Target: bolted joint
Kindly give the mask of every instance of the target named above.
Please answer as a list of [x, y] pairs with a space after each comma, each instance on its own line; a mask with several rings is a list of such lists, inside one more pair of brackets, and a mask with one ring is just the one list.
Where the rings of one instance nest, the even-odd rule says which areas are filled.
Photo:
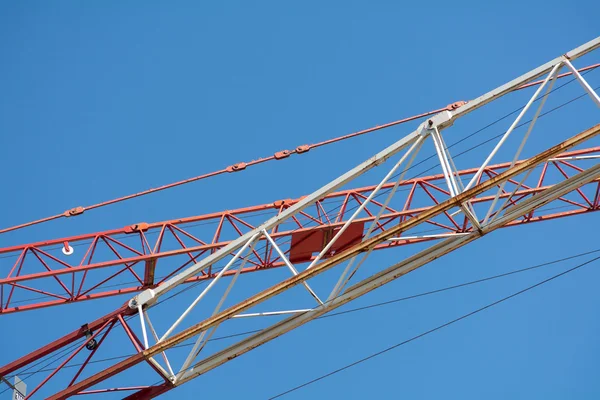
[[299, 154], [307, 152], [310, 150], [310, 146], [308, 145], [301, 145], [303, 146], [298, 146], [295, 150], [297, 154]]
[[284, 151], [276, 152], [274, 155], [275, 159], [277, 159], [277, 160], [289, 157], [291, 155], [291, 151], [287, 150], [282, 150]]
[[66, 211], [62, 214], [66, 217], [69, 217], [78, 215], [82, 214], [85, 210], [85, 208], [80, 206], [79, 206]]
[[125, 233], [128, 234], [147, 231], [149, 228], [149, 224], [144, 222], [140, 223], [134, 224], [124, 228]]
[[284, 206], [284, 205], [288, 205], [293, 201], [290, 199], [283, 199], [285, 200], [280, 200], [273, 202], [273, 206], [278, 208]]
[[243, 162], [241, 162], [227, 167], [227, 172], [235, 172], [243, 170], [247, 167], [247, 164]]
[[433, 122], [430, 120], [428, 120], [424, 122], [417, 128], [419, 135], [425, 138], [431, 133], [433, 129], [432, 128]]
[[462, 106], [463, 106], [468, 103], [465, 101], [459, 101], [450, 104], [446, 106], [446, 110], [448, 111], [452, 111], [457, 109]]
[[433, 130], [437, 128], [439, 131], [452, 125], [453, 123], [453, 116], [451, 112], [446, 110], [435, 115], [426, 121], [425, 125], [425, 129]]

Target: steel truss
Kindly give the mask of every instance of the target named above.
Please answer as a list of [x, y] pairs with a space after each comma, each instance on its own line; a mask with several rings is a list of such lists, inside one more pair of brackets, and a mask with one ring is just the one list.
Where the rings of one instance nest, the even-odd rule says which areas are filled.
[[[7, 266], [8, 276], [0, 280], [2, 293], [0, 313], [11, 313], [136, 292], [162, 284], [173, 275], [208, 253], [216, 251], [231, 242], [231, 236], [238, 237], [242, 234], [242, 228], [253, 229], [252, 220], [262, 216], [265, 211], [278, 215], [299, 201], [288, 199], [257, 206], [150, 224], [137, 224], [145, 229], [133, 229], [132, 227], [0, 249], [0, 254], [13, 255], [15, 261]], [[377, 186], [368, 186], [329, 194], [300, 213], [301, 218], [293, 217], [291, 223], [279, 225], [277, 231], [257, 240], [265, 249], [261, 254], [249, 259], [241, 274], [264, 271], [286, 265], [281, 256], [270, 243], [272, 239], [294, 265], [314, 261], [313, 253], [322, 251], [328, 240], [346, 221], [349, 211], [362, 205]], [[400, 181], [397, 197], [403, 191], [406, 196], [402, 208], [386, 207], [374, 231], [381, 232], [386, 227], [414, 216], [448, 197], [450, 193], [443, 185], [446, 181], [444, 173]], [[566, 178], [576, 171], [582, 172], [578, 162], [600, 157], [600, 146], [562, 153], [559, 158], [547, 161], [529, 177], [535, 183], [530, 186], [525, 184], [516, 190], [512, 199], [523, 199], [547, 188], [546, 179], [554, 170]], [[462, 217], [448, 214], [444, 221], [430, 220], [426, 223], [441, 233], [400, 238], [375, 246], [374, 251], [439, 239], [444, 235], [461, 233], [468, 222]], [[540, 221], [597, 210], [598, 198], [582, 194], [578, 200], [558, 199], [574, 209], [564, 212], [531, 214], [525, 219], [515, 221], [507, 226]], [[364, 231], [364, 225], [372, 222], [377, 216], [365, 205], [362, 216], [354, 220], [337, 242], [347, 245], [360, 241]], [[215, 228], [205, 233], [213, 240], [202, 240], [186, 226], [198, 222], [213, 224]], [[511, 166], [510, 162], [485, 167], [478, 181], [496, 176]], [[76, 263], [69, 263], [69, 259], [59, 254], [76, 248], [84, 245], [83, 259]], [[214, 279], [219, 274], [210, 268], [184, 281], [190, 283]], [[457, 171], [458, 181], [470, 180], [479, 168]], [[471, 202], [476, 205], [493, 202], [496, 196], [476, 196]], [[180, 255], [187, 258], [174, 266], [163, 264], [167, 271], [157, 268], [159, 260], [177, 262]], [[86, 273], [96, 269], [105, 269], [107, 277], [93, 277]], [[110, 260], [95, 261], [102, 245], [105, 249]], [[111, 290], [106, 287], [124, 278], [134, 280]], [[505, 187], [498, 199], [505, 200], [512, 192]], [[42, 283], [43, 291], [28, 285], [30, 281]], [[422, 207], [422, 197], [430, 198], [432, 205]], [[394, 187], [395, 183], [387, 183], [380, 189], [388, 190]], [[237, 271], [227, 270], [222, 276], [232, 276]], [[383, 204], [372, 198], [371, 203], [378, 208]], [[507, 184], [514, 188], [519, 183], [510, 179]], [[26, 294], [41, 294], [45, 296], [32, 298]], [[20, 293], [25, 298], [14, 305]], [[343, 247], [335, 244], [331, 248], [336, 251]], [[335, 201], [336, 207], [330, 210], [330, 201]], [[59, 260], [57, 268], [52, 268], [54, 260]], [[524, 160], [518, 160], [515, 165], [523, 164]], [[165, 276], [156, 278], [159, 271]], [[49, 291], [56, 284], [57, 291]]]
[[[145, 252], [136, 254], [136, 262], [146, 262], [146, 274], [130, 292], [146, 288], [121, 308], [0, 369], [0, 376], [6, 376], [41, 358], [80, 342], [63, 363], [34, 389], [29, 396], [34, 394], [85, 347], [91, 352], [73, 379], [50, 399], [61, 399], [74, 395], [120, 390], [135, 391], [129, 398], [155, 397], [389, 282], [479, 238], [502, 227], [598, 209], [600, 164], [595, 163], [597, 148], [568, 152], [600, 134], [599, 124], [525, 160], [518, 160], [547, 99], [542, 98], [511, 162], [495, 166], [489, 164], [543, 92], [548, 95], [562, 67], [571, 70], [593, 101], [600, 106], [600, 99], [570, 62], [599, 47], [599, 37], [452, 111], [445, 111], [430, 118], [413, 132], [308, 196], [295, 201], [277, 203], [277, 214], [258, 226], [246, 224], [247, 232], [236, 230], [240, 237], [221, 243], [216, 235], [212, 243], [200, 242], [192, 249], [182, 244], [178, 254], [188, 255], [193, 265], [184, 265], [157, 282], [153, 279], [160, 246], [157, 241], [152, 254], [144, 233], [146, 226], [130, 230], [140, 236]], [[441, 133], [461, 117], [545, 74], [545, 79], [480, 167], [473, 170], [458, 172]], [[61, 284], [70, 295], [56, 302], [66, 302], [82, 292], [75, 290], [75, 273], [116, 266], [133, 274], [132, 259], [122, 257], [104, 264], [91, 262], [27, 275], [12, 272], [21, 269], [26, 253], [40, 254], [40, 247], [57, 244], [49, 242], [12, 249], [23, 255], [0, 285], [24, 288], [20, 282], [43, 278], [59, 279], [59, 275], [72, 275], [71, 290]], [[205, 346], [220, 326], [239, 319], [290, 314], [256, 334], [215, 353], [208, 355]], [[282, 266], [289, 269], [290, 277], [230, 307], [223, 309], [241, 273], [260, 268], [267, 259], [269, 267]], [[137, 350], [134, 355], [88, 377], [78, 380], [90, 360], [118, 323]], [[437, 241], [434, 245], [348, 287], [350, 282], [373, 250], [429, 240]], [[434, 144], [442, 172], [434, 178], [445, 183], [445, 190], [424, 179], [405, 180], [406, 174], [419, 151], [429, 139]], [[124, 388], [91, 389], [102, 382], [142, 363], [148, 363], [163, 380], [162, 384]], [[185, 283], [199, 280], [209, 281], [185, 310], [176, 314], [155, 314], [153, 309], [163, 297]], [[297, 287], [303, 287], [314, 306], [288, 310], [256, 311], [255, 307]], [[399, 155], [379, 185], [357, 191], [335, 192], [344, 185]], [[419, 186], [434, 199], [434, 206], [411, 209], [411, 200], [400, 210], [388, 206], [401, 186], [410, 187], [409, 200]], [[198, 305], [216, 292], [215, 286], [226, 275], [230, 276], [226, 290], [215, 299], [216, 305], [206, 318], [183, 329], [184, 323]], [[332, 196], [357, 199], [357, 208], [350, 214], [346, 207], [332, 220], [321, 203]], [[329, 290], [315, 290], [310, 280], [327, 271], [339, 271]], [[553, 200], [576, 208], [565, 214], [535, 214]], [[169, 352], [189, 340], [192, 348], [180, 364], [174, 364]], [[543, 184], [549, 167], [557, 167], [563, 178], [559, 183]], [[416, 228], [427, 225], [442, 228], [443, 232], [430, 235], [414, 234]], [[217, 217], [238, 226], [244, 222], [230, 212]], [[298, 220], [299, 215], [316, 221], [317, 228], [307, 229]], [[157, 318], [162, 320], [172, 318], [164, 332], [155, 330]], [[533, 172], [541, 167], [542, 172], [536, 186], [527, 183]], [[177, 224], [154, 225], [161, 237]], [[127, 320], [129, 316], [140, 321], [137, 335]], [[582, 189], [586, 184], [595, 188], [595, 196], [586, 195]], [[265, 244], [268, 258], [257, 251], [259, 242]], [[287, 250], [281, 244], [281, 238], [289, 237], [292, 243]], [[297, 230], [279, 229], [287, 223], [297, 223]], [[574, 164], [583, 160], [594, 165], [584, 169]], [[320, 213], [318, 219], [306, 212], [312, 207]], [[566, 196], [574, 193], [582, 196], [578, 201]], [[433, 194], [434, 190], [446, 199], [440, 202]], [[65, 253], [73, 252], [70, 244], [64, 243]], [[316, 245], [310, 241], [311, 235], [317, 235]], [[359, 217], [369, 206], [368, 217]], [[385, 194], [383, 201], [374, 201], [380, 194]], [[308, 264], [302, 271], [298, 267], [300, 263]], [[4, 311], [17, 311], [7, 305]], [[112, 242], [103, 235], [106, 244]]]

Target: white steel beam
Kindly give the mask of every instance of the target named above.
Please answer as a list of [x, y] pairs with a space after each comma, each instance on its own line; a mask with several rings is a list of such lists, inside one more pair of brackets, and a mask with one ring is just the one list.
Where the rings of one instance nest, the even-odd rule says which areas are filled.
[[503, 85], [481, 96], [452, 112], [453, 116], [457, 117], [465, 115], [490, 102], [518, 88], [524, 84], [528, 83], [546, 73], [550, 72], [553, 67], [560, 62], [576, 59], [600, 47], [600, 37], [597, 37], [584, 44], [568, 52], [564, 55], [558, 57]]
[[[420, 213], [416, 216], [400, 223], [379, 234], [335, 255], [310, 269], [306, 269], [298, 275], [276, 284], [270, 288], [263, 291], [181, 332], [143, 352], [145, 357], [150, 357], [166, 349], [176, 345], [233, 317], [303, 282], [329, 270], [337, 265], [354, 257], [393, 237], [453, 208], [511, 178], [529, 170], [551, 158], [600, 134], [600, 124], [599, 124], [566, 140], [539, 154], [497, 175], [467, 191], [460, 194]], [[472, 235], [460, 236], [457, 240], [462, 240]], [[537, 195], [533, 198], [542, 199], [541, 195]]]
[[[374, 247], [436, 217], [469, 203], [475, 197], [508, 180], [527, 172], [551, 158], [600, 134], [600, 125], [595, 126], [519, 164], [512, 167], [482, 183], [465, 188], [455, 180], [450, 181], [451, 198], [406, 219], [376, 235], [369, 237], [373, 224], [362, 242], [342, 251], [319, 263], [312, 263], [311, 267], [222, 311], [223, 298], [211, 316], [178, 333], [166, 338], [170, 332], [158, 343], [148, 348], [143, 313], [156, 302], [158, 298], [207, 268], [218, 263], [241, 248], [247, 247], [262, 235], [340, 187], [389, 159], [411, 145], [418, 146], [432, 130], [440, 131], [452, 125], [455, 120], [547, 73], [551, 76], [561, 65], [600, 47], [599, 37], [503, 85], [452, 111], [445, 111], [430, 118], [413, 132], [304, 198], [294, 205], [195, 264], [180, 272], [158, 287], [144, 291], [130, 300], [129, 306], [139, 312], [147, 348], [140, 353], [118, 363], [118, 368], [128, 368], [145, 359], [155, 364], [153, 357], [189, 339], [198, 337], [196, 342], [174, 381], [180, 384], [284, 333], [313, 319], [318, 316], [425, 264], [451, 251], [460, 247], [538, 207], [563, 195], [579, 185], [597, 178], [600, 174], [600, 167], [594, 167], [544, 191], [507, 209], [504, 215], [481, 227], [465, 235], [455, 235], [422, 252], [344, 290], [349, 277], [342, 276], [326, 302], [309, 311], [302, 311], [239, 343], [215, 354], [196, 364], [195, 370], [189, 370], [206, 343], [205, 336], [210, 337], [222, 323], [236, 317], [250, 316], [254, 313], [242, 314], [254, 307], [347, 261], [353, 262], [359, 255], [363, 255], [361, 264]], [[76, 393], [107, 378], [111, 374], [100, 372], [62, 391], [60, 395]], [[445, 175], [452, 179], [455, 168], [440, 134], [438, 144], [444, 158]], [[380, 211], [380, 216], [387, 205], [387, 201]], [[535, 98], [543, 87], [536, 91]], [[239, 269], [232, 282], [238, 277]], [[472, 210], [466, 206], [465, 211]]]
[[[422, 146], [423, 142], [421, 141], [420, 143], [416, 143], [417, 145], [416, 149], [411, 149], [413, 153], [409, 161], [404, 167], [402, 172], [380, 208], [380, 209], [376, 217], [371, 223], [364, 236], [364, 240], [370, 238], [381, 217], [392, 199], [400, 186], [400, 184], [404, 179], [405, 175], [409, 169]], [[328, 297], [328, 300], [337, 295], [352, 277], [355, 272], [356, 272], [371, 253], [373, 249], [369, 249], [366, 253], [364, 253], [360, 261], [354, 265], [358, 258], [353, 257], [348, 263], [338, 280], [338, 281]]]
[[357, 298], [418, 268], [495, 230], [533, 210], [542, 206], [570, 192], [579, 187], [600, 177], [600, 163], [528, 199], [508, 211], [506, 215], [488, 226], [482, 227], [482, 231], [475, 231], [470, 234], [448, 239], [435, 245], [372, 276], [352, 286], [341, 295], [314, 309], [288, 318], [248, 338], [201, 361], [183, 375], [177, 384], [181, 384], [213, 369], [277, 337]]
[[598, 95], [591, 87], [579, 72], [580, 71], [577, 71], [569, 60], [564, 61], [568, 67], [572, 71], [576, 78], [582, 86], [590, 96], [597, 105], [599, 108], [600, 106], [600, 98]]
[[[462, 184], [457, 178], [456, 169], [452, 160], [444, 143], [442, 136], [437, 127], [431, 130], [431, 134], [441, 167], [451, 196], [455, 196], [465, 189]], [[476, 229], [481, 228], [475, 212], [470, 203], [460, 204], [460, 208], [464, 213]]]
[[317, 190], [280, 214], [270, 219], [258, 227], [234, 240], [215, 253], [209, 255], [199, 262], [176, 275], [163, 284], [154, 289], [148, 289], [134, 297], [130, 302], [130, 307], [135, 308], [137, 304], [150, 305], [156, 302], [158, 298], [209, 266], [216, 263], [246, 243], [255, 235], [259, 234], [264, 230], [269, 230], [301, 211], [340, 187], [374, 167], [379, 165], [396, 154], [419, 138], [422, 130], [418, 129], [357, 166], [331, 182]]
[[[516, 127], [543, 90], [550, 79], [553, 78], [563, 62], [561, 61], [554, 66], [549, 74], [535, 92], [508, 129], [499, 141], [493, 150], [488, 156], [477, 172], [472, 178], [465, 188], [465, 191], [469, 189], [477, 182], [483, 171], [489, 164], [498, 151]], [[538, 114], [540, 109], [538, 107]]]
[[[298, 271], [285, 255], [281, 249], [271, 237], [266, 230], [263, 230], [263, 234], [271, 244], [273, 248], [274, 248], [281, 259], [286, 265], [290, 270], [294, 276], [298, 275]], [[323, 304], [323, 302], [312, 288], [308, 284], [307, 282], [303, 282], [303, 284], [311, 296], [316, 300], [318, 304]]]
[[[254, 241], [258, 237], [258, 233], [254, 233], [249, 239], [229, 262], [209, 284], [197, 297], [188, 307], [185, 311], [165, 333], [159, 341], [164, 340], [183, 320], [212, 288], [219, 280], [223, 275], [234, 263], [243, 253]], [[137, 307], [141, 307], [140, 303]]]
[[[208, 256], [198, 263], [181, 272], [156, 288], [148, 289], [134, 297], [129, 303], [131, 308], [137, 308], [138, 303], [148, 307], [156, 302], [159, 297], [211, 265], [219, 261], [248, 241], [253, 235], [262, 231], [271, 229], [346, 183], [385, 161], [416, 140], [423, 132], [423, 124], [418, 129], [374, 156], [329, 183], [278, 215], [268, 220], [260, 226], [236, 239], [220, 250]], [[506, 84], [483, 95], [452, 112], [446, 111], [434, 116], [426, 122], [428, 128], [436, 127], [442, 129], [452, 125], [454, 120], [469, 113], [514, 90], [547, 72], [551, 71], [558, 64], [570, 59], [575, 59], [595, 49], [600, 47], [600, 36], [585, 44], [513, 80]]]
[[[333, 238], [321, 251], [309, 265], [307, 269], [312, 268], [330, 249], [338, 239], [362, 211], [400, 167], [405, 161], [416, 149], [420, 148], [424, 135], [420, 135], [414, 142], [412, 146], [392, 168], [377, 186], [355, 211], [351, 217], [346, 221]], [[371, 226], [374, 227], [378, 220], [378, 218], [373, 222]], [[382, 213], [386, 205], [385, 205], [379, 209]], [[425, 134], [429, 132], [425, 131], [422, 133]], [[415, 154], [413, 154], [413, 160]]]
[[[542, 97], [539, 105], [532, 119], [519, 147], [516, 152], [510, 165], [512, 167], [518, 159], [533, 129], [551, 91], [553, 86], [556, 81], [556, 77], [560, 71], [561, 63], [559, 63], [551, 72], [543, 83], [540, 89], [550, 81], [546, 93]], [[499, 189], [483, 221], [484, 226], [492, 214], [498, 200], [504, 189], [506, 182], [502, 183], [499, 188]], [[517, 189], [523, 184], [532, 171], [531, 169], [520, 183]], [[507, 199], [496, 215], [501, 211], [512, 196]]]
[[[180, 373], [188, 368], [215, 332], [219, 325], [212, 327], [212, 330], [206, 339], [204, 339], [208, 331], [204, 331], [198, 338], [183, 364], [180, 370]], [[225, 292], [216, 306], [211, 316], [213, 316], [219, 312], [224, 303], [236, 282], [247, 260], [246, 258], [238, 268], [234, 276], [231, 280]], [[248, 253], [252, 253], [257, 242], [253, 242], [248, 252]], [[178, 378], [174, 375], [171, 380], [173, 382]]]
[[251, 317], [272, 316], [292, 314], [295, 314], [307, 312], [313, 310], [311, 309], [302, 309], [300, 310], [287, 310], [283, 311], [263, 312], [240, 314], [234, 316], [231, 318], [247, 318]]

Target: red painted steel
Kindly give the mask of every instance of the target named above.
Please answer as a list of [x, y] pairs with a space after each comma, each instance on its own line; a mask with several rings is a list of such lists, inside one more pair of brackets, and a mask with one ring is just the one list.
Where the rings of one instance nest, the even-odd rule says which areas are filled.
[[155, 386], [151, 386], [124, 398], [124, 400], [144, 400], [156, 397], [170, 390], [174, 387], [172, 384], [164, 382], [163, 384]]
[[[25, 400], [30, 398], [54, 376], [67, 364], [86, 346], [87, 341], [85, 341], [77, 347], [59, 366], [55, 368], [53, 372], [51, 373], [26, 396]], [[108, 330], [112, 329], [113, 325], [110, 321], [106, 321], [89, 339], [94, 340], [96, 336], [108, 327]]]
[[98, 330], [100, 327], [109, 322], [113, 322], [118, 315], [131, 315], [134, 311], [126, 306], [124, 306], [119, 309], [90, 323], [87, 324], [87, 329], [82, 327], [39, 349], [22, 358], [0, 368], [0, 376], [5, 376], [19, 370], [25, 366], [54, 352], [69, 345], [85, 336], [85, 331], [88, 329], [94, 331]]
[[[90, 350], [83, 363], [74, 366], [78, 367], [66, 387], [72, 387], [78, 380], [94, 358], [104, 347], [105, 340], [109, 337], [114, 338], [116, 325], [120, 324], [133, 343], [135, 353], [140, 354], [142, 350], [141, 341], [129, 327], [125, 319], [134, 313], [128, 306], [123, 306], [111, 313], [90, 323], [86, 324], [79, 329], [5, 366], [0, 369], [0, 376], [6, 377], [27, 366], [44, 359], [44, 357], [66, 351], [66, 357], [57, 367], [50, 369], [49, 374], [45, 376], [37, 386], [29, 392], [26, 399], [30, 398], [49, 382], [52, 378], [60, 372], [66, 373], [65, 369], [79, 353], [80, 354], [90, 340], [99, 338], [96, 347]], [[145, 398], [136, 396], [148, 394], [157, 395], [171, 388], [172, 384], [167, 380], [153, 364], [142, 357], [139, 361], [147, 363], [156, 373], [158, 377], [163, 380], [163, 384], [156, 386], [142, 386], [99, 389], [78, 392], [77, 395], [95, 394], [122, 391], [137, 391], [130, 398]], [[108, 345], [113, 346], [114, 342]]]
[[[0, 249], [0, 254], [13, 257], [11, 263], [1, 270], [9, 271], [0, 281], [0, 313], [10, 313], [124, 294], [130, 294], [158, 285], [209, 252], [214, 252], [253, 227], [249, 221], [253, 218], [265, 219], [264, 213], [277, 214], [298, 201], [288, 199], [262, 205], [155, 223], [141, 223], [118, 229]], [[307, 262], [323, 248], [356, 207], [363, 202], [375, 186], [331, 193], [270, 234], [294, 262]], [[396, 209], [388, 206], [376, 229], [381, 230], [390, 224], [397, 223], [426, 209], [430, 205], [417, 207], [415, 203], [422, 203], [425, 195], [433, 206], [449, 196], [442, 174], [406, 180], [400, 184], [406, 195], [402, 208]], [[545, 163], [539, 174], [536, 186], [523, 186], [511, 200], [512, 204], [545, 189], [548, 171], [555, 171], [558, 177], [568, 178], [570, 171], [581, 171], [579, 167], [566, 160]], [[268, 243], [263, 241], [242, 272], [247, 273], [274, 268], [284, 265]], [[580, 201], [575, 197], [561, 198], [560, 202], [581, 212], [596, 211], [599, 202], [597, 189], [593, 198], [578, 190]], [[445, 233], [462, 232], [467, 225], [465, 217], [459, 219], [446, 213], [444, 218], [428, 221], [429, 225]], [[364, 214], [351, 225], [340, 244], [352, 244], [361, 239], [364, 224], [375, 218], [367, 206]], [[559, 217], [561, 213], [541, 215], [539, 211], [514, 224]], [[66, 256], [60, 251], [66, 241], [82, 255], [76, 263], [71, 261], [76, 255]], [[487, 167], [482, 178], [495, 176], [510, 164], [505, 163]], [[600, 146], [566, 153], [563, 157], [599, 153]], [[191, 278], [188, 282], [212, 279], [217, 272], [207, 268], [201, 275]], [[192, 232], [196, 224], [213, 224], [216, 228], [204, 229], [202, 239]], [[415, 240], [403, 240], [376, 247], [381, 249], [415, 243]], [[494, 196], [482, 196], [473, 200], [474, 205], [492, 201]], [[477, 169], [470, 169], [459, 172], [462, 177], [472, 176]], [[42, 296], [29, 299], [27, 292]], [[507, 188], [502, 197], [507, 197], [512, 189]], [[372, 203], [381, 206], [376, 197]], [[384, 186], [389, 189], [394, 183]], [[514, 180], [508, 184], [517, 185]], [[42, 286], [44, 290], [35, 287]]]

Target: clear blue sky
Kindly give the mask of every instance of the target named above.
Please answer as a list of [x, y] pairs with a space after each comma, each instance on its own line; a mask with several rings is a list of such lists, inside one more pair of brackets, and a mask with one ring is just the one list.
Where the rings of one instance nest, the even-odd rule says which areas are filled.
[[[0, 214], [1, 228], [195, 175], [433, 109], [458, 100], [468, 100], [598, 35], [598, 1], [550, 1], [517, 2], [445, 1], [411, 2], [374, 1], [230, 2], [1, 2], [0, 9], [0, 150], [3, 186]], [[592, 265], [500, 306], [283, 398], [503, 398], [598, 399], [600, 317], [597, 312], [599, 267]], [[568, 267], [573, 262], [472, 287], [318, 322], [306, 326], [168, 394], [162, 398], [226, 398], [263, 399], [417, 334]], [[240, 174], [227, 175], [94, 212], [75, 219], [51, 223], [0, 237], [0, 246], [205, 213], [304, 195], [410, 131], [412, 126], [383, 132]], [[502, 231], [433, 264], [423, 272], [394, 283], [358, 301], [356, 305], [383, 301], [518, 268], [596, 248], [595, 215]], [[0, 317], [0, 365], [5, 363], [117, 307], [127, 299], [119, 298]], [[148, 383], [133, 374], [125, 377], [130, 385]], [[568, 110], [554, 123], [570, 127]], [[482, 126], [497, 114], [474, 121], [472, 127]], [[581, 124], [584, 128], [598, 121], [597, 115]], [[597, 85], [600, 71], [589, 77]], [[395, 261], [380, 254], [376, 260]]]

